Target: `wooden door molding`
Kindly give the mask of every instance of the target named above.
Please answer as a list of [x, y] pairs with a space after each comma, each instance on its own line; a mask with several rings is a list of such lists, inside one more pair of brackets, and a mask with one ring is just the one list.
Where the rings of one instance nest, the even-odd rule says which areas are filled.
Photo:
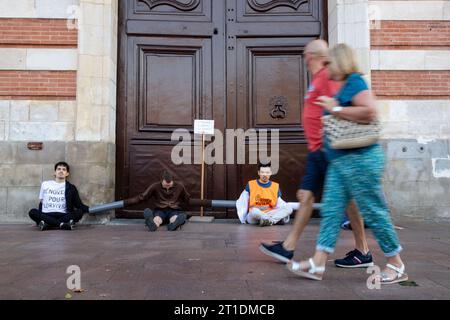
[[130, 139], [169, 140], [173, 129], [182, 128], [192, 131], [192, 119], [212, 117], [211, 103], [212, 97], [212, 73], [208, 66], [212, 64], [211, 59], [212, 43], [210, 38], [177, 39], [154, 37], [129, 37], [129, 50], [134, 50], [136, 57], [133, 72], [128, 73], [130, 82], [137, 80], [137, 86], [129, 86], [127, 94], [131, 105], [137, 105], [138, 122], [130, 124], [128, 131]]
[[[287, 133], [296, 133], [303, 140], [303, 131], [300, 120], [303, 107], [303, 98], [306, 91], [307, 73], [304, 67], [303, 56], [304, 47], [310, 39], [278, 39], [278, 46], [274, 46], [272, 41], [268, 39], [238, 38], [236, 50], [238, 67], [238, 85], [240, 89], [238, 95], [238, 101], [246, 102], [248, 112], [242, 114], [242, 118], [238, 119], [238, 126], [246, 129], [253, 128], [258, 129], [262, 128], [267, 129], [275, 128], [279, 129], [283, 136]], [[271, 101], [277, 97], [283, 97], [289, 107], [283, 118], [274, 118], [270, 115], [273, 108]]]
[[260, 12], [266, 12], [278, 7], [288, 7], [293, 9], [296, 10], [303, 4], [308, 3], [308, 0], [274, 0], [267, 2], [261, 2], [257, 0], [248, 0], [247, 2], [250, 7], [254, 10]]
[[146, 4], [150, 10], [151, 10], [156, 7], [165, 5], [171, 7], [172, 7], [181, 11], [191, 11], [195, 9], [202, 2], [199, 0], [191, 0], [187, 3], [179, 1], [173, 0], [139, 0], [138, 2]]

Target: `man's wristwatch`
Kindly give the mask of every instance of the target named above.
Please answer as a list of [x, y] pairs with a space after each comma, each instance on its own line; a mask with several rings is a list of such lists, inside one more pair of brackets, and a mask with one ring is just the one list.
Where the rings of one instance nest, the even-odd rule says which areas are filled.
[[335, 113], [339, 112], [343, 110], [343, 107], [341, 106], [335, 106], [332, 108], [332, 112]]

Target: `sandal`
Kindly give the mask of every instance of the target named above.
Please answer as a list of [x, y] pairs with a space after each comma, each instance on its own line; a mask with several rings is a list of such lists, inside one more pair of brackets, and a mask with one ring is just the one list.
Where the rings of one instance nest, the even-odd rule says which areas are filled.
[[404, 272], [405, 270], [405, 266], [403, 265], [400, 267], [395, 267], [397, 266], [391, 264], [387, 264], [386, 267], [396, 272], [394, 278], [391, 278], [394, 276], [385, 272], [381, 272], [381, 281], [380, 279], [381, 284], [392, 284], [402, 282], [408, 280], [408, 275]]
[[300, 266], [300, 263], [292, 260], [288, 262], [286, 266], [287, 266], [288, 270], [289, 270], [297, 275], [310, 279], [319, 281], [322, 280], [323, 274], [325, 270], [325, 266], [321, 266], [317, 267], [314, 263], [313, 259], [311, 257], [308, 261], [310, 265], [310, 267], [308, 271], [302, 270]]

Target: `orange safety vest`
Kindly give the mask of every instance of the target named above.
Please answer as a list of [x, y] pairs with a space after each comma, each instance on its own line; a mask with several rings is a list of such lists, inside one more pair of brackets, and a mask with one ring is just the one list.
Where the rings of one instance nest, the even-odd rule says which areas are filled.
[[272, 210], [276, 206], [278, 197], [279, 189], [279, 184], [272, 181], [271, 187], [265, 188], [258, 184], [257, 180], [250, 180], [249, 183], [250, 194], [249, 197], [249, 211], [253, 207], [257, 207], [261, 209], [261, 211], [266, 212]]

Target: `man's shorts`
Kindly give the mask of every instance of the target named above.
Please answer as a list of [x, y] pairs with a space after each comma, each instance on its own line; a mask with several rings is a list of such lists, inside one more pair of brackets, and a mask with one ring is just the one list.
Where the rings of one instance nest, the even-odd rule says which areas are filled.
[[316, 195], [321, 192], [324, 184], [327, 168], [328, 162], [326, 159], [325, 153], [320, 149], [313, 152], [308, 152], [305, 170], [299, 189], [311, 191], [312, 193]]
[[155, 217], [157, 216], [161, 218], [163, 222], [163, 224], [167, 224], [171, 222], [170, 221], [171, 217], [178, 215], [181, 213], [184, 213], [180, 210], [168, 209], [155, 209], [153, 212], [153, 216]]

